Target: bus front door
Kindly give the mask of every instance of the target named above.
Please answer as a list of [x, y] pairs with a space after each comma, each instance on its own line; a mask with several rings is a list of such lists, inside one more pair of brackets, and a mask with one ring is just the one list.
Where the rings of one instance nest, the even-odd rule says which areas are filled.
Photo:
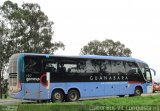
[[50, 99], [50, 72], [45, 72], [47, 73], [43, 73], [40, 78], [40, 98], [41, 100], [45, 100]]

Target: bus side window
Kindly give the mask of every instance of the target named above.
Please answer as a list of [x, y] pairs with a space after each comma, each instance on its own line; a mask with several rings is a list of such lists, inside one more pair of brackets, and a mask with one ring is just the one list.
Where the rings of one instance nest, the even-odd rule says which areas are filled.
[[125, 69], [124, 62], [122, 61], [111, 61], [112, 67], [112, 73], [119, 73], [117, 74], [121, 73], [119, 74], [125, 74]]
[[132, 62], [126, 62], [126, 66], [125, 64], [126, 68], [126, 71], [127, 75], [138, 74], [139, 72], [138, 66], [134, 63]]
[[94, 75], [98, 75], [100, 72], [100, 67], [99, 63], [100, 65], [99, 61], [95, 60], [88, 60], [85, 62], [84, 69], [84, 73], [81, 73], [81, 76], [83, 74], [85, 76], [92, 75], [96, 74]]
[[77, 64], [73, 62], [72, 63], [64, 64], [67, 72], [70, 74], [73, 73], [78, 73]]
[[81, 60], [79, 61], [78, 62], [77, 67], [79, 71], [79, 75], [83, 75], [81, 76], [85, 75], [86, 71], [86, 61], [85, 60]]
[[65, 68], [64, 63], [60, 63], [59, 66], [59, 68], [60, 72], [64, 72], [62, 73], [66, 72], [66, 66]]
[[44, 71], [47, 72], [57, 72], [57, 62], [53, 61], [44, 61], [43, 66], [44, 64]]
[[103, 75], [107, 75], [111, 73], [111, 62], [107, 60], [103, 61], [101, 63], [101, 72]]
[[[70, 75], [74, 75], [78, 73], [78, 69], [77, 69], [77, 61], [74, 60], [66, 59], [59, 62], [59, 64], [58, 64], [58, 72], [65, 75], [65, 74], [70, 76]], [[66, 73], [64, 74], [64, 73]]]
[[86, 63], [86, 68], [85, 66], [86, 73], [99, 73], [100, 69], [98, 62], [95, 60], [87, 60]]
[[41, 72], [41, 61], [37, 58], [32, 58], [34, 57], [30, 58], [32, 57], [28, 58], [25, 58], [25, 71], [28, 72]]

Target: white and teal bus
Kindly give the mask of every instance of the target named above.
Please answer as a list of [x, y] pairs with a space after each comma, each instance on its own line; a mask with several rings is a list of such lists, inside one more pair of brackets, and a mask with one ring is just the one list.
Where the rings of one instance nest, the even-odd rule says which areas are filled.
[[134, 95], [139, 96], [143, 93], [152, 93], [152, 77], [150, 69], [147, 63], [137, 59], [129, 57], [104, 56], [88, 55], [78, 56], [59, 56], [47, 54], [20, 53], [14, 55], [10, 57], [9, 62], [9, 95], [14, 98], [20, 99], [33, 100], [40, 100], [63, 101], [76, 101], [81, 98], [86, 98], [110, 96], [121, 96], [130, 95], [130, 96]]

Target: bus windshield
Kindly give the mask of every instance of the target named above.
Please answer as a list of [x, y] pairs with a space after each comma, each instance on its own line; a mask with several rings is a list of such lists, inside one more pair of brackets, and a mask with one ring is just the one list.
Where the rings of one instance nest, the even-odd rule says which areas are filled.
[[151, 70], [146, 70], [146, 68], [149, 68], [147, 64], [143, 63], [138, 63], [141, 71], [144, 76], [145, 80], [150, 81], [152, 81], [152, 77], [150, 71]]

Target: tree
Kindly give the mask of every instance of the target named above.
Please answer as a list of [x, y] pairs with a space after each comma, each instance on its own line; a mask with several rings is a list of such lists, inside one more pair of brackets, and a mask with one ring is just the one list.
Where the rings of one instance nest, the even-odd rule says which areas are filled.
[[1, 52], [1, 56], [0, 60], [3, 64], [8, 62], [8, 57], [15, 53], [23, 52], [38, 53], [53, 53], [60, 48], [64, 49], [64, 44], [61, 42], [51, 42], [52, 40], [53, 33], [54, 33], [52, 29], [53, 22], [49, 20], [47, 15], [45, 15], [43, 11], [42, 13], [40, 6], [38, 4], [28, 3], [23, 3], [21, 7], [17, 6], [19, 5], [10, 1], [5, 1], [3, 5], [1, 6], [0, 7], [0, 44], [1, 48], [0, 51], [4, 53], [3, 55]]
[[2, 12], [1, 14], [5, 20], [7, 27], [8, 25], [9, 33], [9, 39], [11, 39], [7, 42], [12, 46], [10, 50], [14, 53], [21, 52], [27, 52], [46, 53], [52, 53], [59, 48], [64, 48], [64, 44], [60, 42], [51, 43], [53, 33], [52, 28], [53, 22], [48, 19], [47, 15], [44, 14], [44, 12], [42, 12], [40, 7], [38, 4], [26, 3], [23, 4], [22, 7], [18, 7], [18, 6], [15, 2], [15, 4], [10, 1], [5, 1], [1, 8]]
[[28, 3], [24, 3], [20, 6], [17, 4], [10, 1], [5, 1], [3, 5], [1, 6], [0, 7], [0, 73], [1, 73], [8, 61], [10, 56], [15, 53], [25, 52], [34, 53], [53, 53], [60, 48], [64, 49], [64, 44], [61, 42], [50, 42], [52, 41], [53, 33], [54, 33], [52, 29], [53, 22], [49, 20], [47, 15], [43, 12], [38, 4]]
[[129, 48], [125, 48], [125, 45], [123, 44], [119, 41], [114, 42], [113, 40], [107, 39], [103, 41], [102, 42], [97, 40], [90, 41], [89, 43], [82, 48], [80, 54], [85, 55], [99, 55], [114, 56], [131, 56], [131, 52], [132, 53], [130, 49]]
[[5, 64], [7, 60], [7, 56], [8, 57], [6, 53], [6, 44], [7, 46], [6, 42], [7, 44], [6, 40], [7, 30], [5, 26], [3, 21], [0, 20], [0, 98], [2, 98], [2, 87], [3, 75], [1, 73], [4, 71], [5, 67], [6, 64]]

